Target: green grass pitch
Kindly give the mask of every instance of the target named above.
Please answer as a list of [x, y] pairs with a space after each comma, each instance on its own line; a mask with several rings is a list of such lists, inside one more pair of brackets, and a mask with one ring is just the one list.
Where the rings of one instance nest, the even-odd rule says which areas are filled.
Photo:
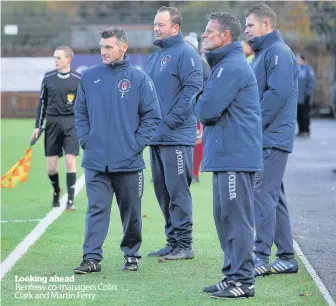
[[[300, 261], [300, 272], [295, 275], [272, 276], [256, 279], [256, 298], [234, 301], [221, 301], [210, 299], [208, 295], [202, 292], [203, 286], [213, 284], [220, 279], [223, 259], [212, 216], [212, 191], [211, 174], [201, 174], [201, 184], [192, 185], [194, 225], [194, 235], [193, 246], [196, 259], [187, 261], [159, 263], [156, 259], [146, 257], [147, 253], [165, 244], [163, 218], [154, 194], [153, 187], [150, 182], [149, 155], [147, 149], [144, 154], [146, 162], [144, 194], [142, 207], [143, 221], [143, 243], [141, 249], [143, 257], [140, 263], [140, 270], [136, 273], [125, 273], [121, 271], [123, 255], [119, 248], [122, 232], [121, 224], [117, 204], [113, 202], [112, 214], [109, 232], [103, 247], [104, 255], [101, 273], [74, 277], [74, 281], [56, 283], [49, 280], [51, 276], [72, 277], [74, 268], [81, 262], [86, 208], [87, 203], [85, 189], [80, 192], [75, 200], [77, 210], [73, 212], [64, 212], [47, 230], [5, 277], [1, 284], [3, 305], [163, 305], [211, 305], [240, 303], [238, 305], [326, 305], [325, 300]], [[46, 171], [46, 161], [43, 150], [43, 138], [33, 147], [31, 171], [27, 182], [19, 184], [15, 189], [1, 189], [1, 221], [41, 219], [50, 211], [52, 190]], [[24, 153], [33, 130], [34, 121], [28, 120], [1, 120], [1, 174], [5, 173]], [[1, 223], [1, 260], [3, 261], [37, 224], [37, 222], [29, 222], [15, 223]], [[46, 289], [36, 290], [25, 290], [19, 286], [31, 284], [19, 282], [18, 277], [30, 276], [47, 277]], [[62, 189], [66, 190], [64, 157], [60, 161], [60, 180]], [[83, 174], [78, 158], [78, 178]], [[60, 287], [60, 285], [71, 285], [71, 287]], [[40, 282], [33, 284], [44, 285]]]

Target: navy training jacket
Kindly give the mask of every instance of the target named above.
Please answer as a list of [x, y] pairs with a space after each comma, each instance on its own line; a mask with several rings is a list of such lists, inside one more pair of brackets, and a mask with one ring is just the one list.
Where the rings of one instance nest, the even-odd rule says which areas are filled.
[[263, 148], [276, 148], [288, 152], [292, 152], [296, 125], [298, 90], [298, 67], [296, 59], [290, 48], [286, 45], [281, 36], [280, 31], [276, 30], [263, 36], [253, 38], [249, 42], [255, 53], [254, 57], [251, 64], [256, 76], [258, 84], [262, 115], [263, 135]]
[[241, 44], [238, 40], [226, 46], [206, 53], [207, 60], [211, 68], [210, 76], [204, 87], [205, 90], [193, 96], [193, 103], [196, 103], [195, 112], [198, 118], [205, 126], [203, 137], [203, 156], [202, 171], [216, 172], [219, 171], [235, 171], [252, 172], [261, 171], [262, 159], [262, 136], [261, 113], [256, 79], [252, 69], [246, 60]]
[[200, 57], [194, 48], [184, 41], [181, 32], [177, 35], [161, 40], [157, 40], [152, 43], [160, 48], [150, 56], [147, 72], [152, 79], [156, 88], [162, 114], [162, 119], [150, 143], [152, 145], [189, 145], [194, 146], [196, 139], [196, 120], [191, 99], [193, 95], [201, 90], [203, 85], [203, 68]]
[[161, 113], [154, 85], [151, 79], [143, 72], [130, 65], [129, 57], [126, 55], [123, 61], [107, 65], [103, 64], [88, 69], [84, 72], [78, 89], [75, 106], [75, 116], [77, 132], [80, 144], [84, 151], [82, 167], [98, 171], [121, 172], [139, 171], [145, 168], [142, 152], [152, 137], [161, 119]]

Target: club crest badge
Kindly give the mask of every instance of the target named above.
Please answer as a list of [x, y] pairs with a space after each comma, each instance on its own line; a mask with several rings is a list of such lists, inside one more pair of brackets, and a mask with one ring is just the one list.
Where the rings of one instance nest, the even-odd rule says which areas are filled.
[[131, 87], [131, 83], [130, 82], [128, 79], [123, 79], [121, 80], [120, 80], [118, 84], [118, 88], [121, 93], [121, 98], [123, 98], [125, 93], [128, 92]]
[[74, 100], [75, 96], [74, 94], [70, 93], [68, 94], [67, 95], [67, 104], [72, 104]]
[[165, 66], [166, 68], [166, 66], [170, 60], [171, 58], [171, 56], [170, 55], [166, 55], [162, 58], [161, 63], [161, 70], [159, 71], [162, 71]]

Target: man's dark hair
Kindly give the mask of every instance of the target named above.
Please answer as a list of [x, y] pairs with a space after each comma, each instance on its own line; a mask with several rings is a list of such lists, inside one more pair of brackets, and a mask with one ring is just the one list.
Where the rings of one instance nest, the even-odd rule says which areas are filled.
[[306, 56], [304, 54], [300, 53], [298, 53], [297, 56], [299, 57], [304, 61], [306, 61]]
[[245, 15], [245, 18], [253, 14], [254, 15], [258, 18], [261, 19], [267, 18], [271, 21], [270, 22], [272, 29], [275, 29], [277, 20], [277, 16], [275, 12], [272, 8], [267, 5], [263, 3], [259, 3], [252, 6]]
[[230, 32], [232, 41], [236, 41], [239, 40], [241, 33], [241, 25], [238, 19], [229, 13], [227, 12], [213, 12], [209, 14], [208, 20], [216, 20], [219, 22], [220, 26], [220, 31], [223, 32], [227, 30]]
[[62, 45], [63, 46], [58, 46], [55, 50], [55, 51], [58, 50], [62, 50], [64, 53], [66, 57], [74, 58], [72, 57], [74, 57], [74, 53], [72, 49], [68, 46]]
[[173, 7], [169, 7], [163, 6], [162, 7], [161, 6], [157, 12], [158, 13], [168, 11], [170, 15], [171, 19], [171, 21], [173, 25], [178, 24], [180, 27], [181, 29], [182, 23], [182, 16], [180, 12], [177, 8]]
[[128, 38], [125, 30], [120, 28], [115, 27], [111, 27], [103, 30], [100, 32], [101, 38], [105, 39], [109, 38], [114, 37], [120, 42], [124, 43], [128, 43]]

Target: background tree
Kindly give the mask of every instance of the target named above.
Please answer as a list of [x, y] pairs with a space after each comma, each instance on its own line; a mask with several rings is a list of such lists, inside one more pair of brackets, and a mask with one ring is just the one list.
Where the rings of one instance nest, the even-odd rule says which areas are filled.
[[315, 2], [306, 1], [309, 7], [310, 15], [310, 22], [312, 31], [316, 32], [319, 36], [319, 41], [321, 44], [325, 44], [327, 48], [333, 53], [335, 66], [334, 69], [334, 80], [336, 77], [336, 24], [336, 2], [329, 2], [321, 1]]

